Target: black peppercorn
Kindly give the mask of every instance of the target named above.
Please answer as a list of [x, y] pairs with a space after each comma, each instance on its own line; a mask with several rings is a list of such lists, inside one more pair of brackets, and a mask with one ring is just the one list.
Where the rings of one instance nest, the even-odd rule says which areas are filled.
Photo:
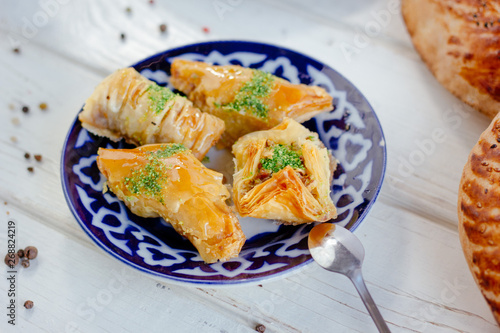
[[9, 253], [5, 256], [5, 260], [4, 261], [7, 266], [12, 266], [10, 267], [16, 266], [19, 262], [19, 255], [18, 257], [17, 253]]
[[29, 300], [28, 300], [24, 303], [24, 307], [27, 309], [29, 309], [33, 308], [34, 304], [33, 301]]
[[266, 329], [266, 327], [264, 325], [260, 324], [259, 324], [255, 327], [255, 331], [259, 332], [260, 333], [264, 333]]
[[26, 258], [30, 259], [35, 259], [37, 257], [38, 251], [36, 247], [32, 246], [29, 246], [24, 249], [24, 250]]

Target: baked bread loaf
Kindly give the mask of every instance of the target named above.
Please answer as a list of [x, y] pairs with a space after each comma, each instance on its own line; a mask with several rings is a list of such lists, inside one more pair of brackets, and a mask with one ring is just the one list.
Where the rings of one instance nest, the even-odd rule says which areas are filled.
[[464, 168], [458, 194], [458, 209], [460, 241], [471, 272], [483, 295], [487, 301], [498, 323], [500, 323], [500, 113], [493, 120], [489, 127], [482, 134], [478, 142], [474, 147]]
[[463, 101], [492, 118], [496, 115], [500, 108], [500, 2], [485, 0], [402, 0], [402, 11], [405, 22], [415, 47], [433, 74], [443, 86]]

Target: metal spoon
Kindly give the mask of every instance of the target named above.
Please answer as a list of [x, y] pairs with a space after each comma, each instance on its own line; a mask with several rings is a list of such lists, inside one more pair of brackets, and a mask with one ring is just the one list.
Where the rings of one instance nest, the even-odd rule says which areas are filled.
[[365, 284], [361, 271], [361, 267], [364, 257], [364, 250], [363, 246], [357, 237], [348, 230], [340, 226], [329, 223], [323, 223], [316, 226], [310, 231], [308, 239], [308, 244], [311, 255], [318, 264], [327, 270], [343, 274], [350, 278], [358, 292], [362, 300], [380, 332], [391, 332], [380, 313]]

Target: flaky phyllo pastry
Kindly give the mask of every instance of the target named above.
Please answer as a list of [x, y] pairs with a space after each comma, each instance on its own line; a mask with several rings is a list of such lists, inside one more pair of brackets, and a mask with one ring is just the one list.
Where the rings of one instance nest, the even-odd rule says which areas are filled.
[[222, 182], [222, 175], [205, 167], [182, 144], [152, 144], [133, 149], [99, 149], [97, 160], [98, 168], [107, 179], [105, 189], [110, 189], [133, 213], [142, 217], [161, 217], [170, 223], [177, 232], [189, 239], [199, 252], [203, 260], [208, 263], [225, 260], [238, 256], [245, 239], [238, 220], [225, 201], [229, 196], [229, 192]]
[[235, 170], [233, 186], [235, 206], [242, 217], [249, 216], [258, 218], [273, 219], [287, 223], [294, 224], [307, 223], [316, 221], [323, 222], [336, 217], [336, 208], [330, 196], [331, 178], [336, 163], [319, 139], [317, 134], [310, 131], [295, 121], [286, 117], [283, 122], [270, 130], [260, 131], [248, 134], [242, 137], [233, 145], [232, 150], [235, 157]]
[[123, 138], [129, 143], [139, 145], [154, 143], [181, 143], [193, 152], [197, 158], [201, 159], [220, 137], [224, 129], [223, 121], [209, 114], [202, 113], [199, 109], [195, 108], [190, 101], [166, 88], [162, 87], [142, 76], [134, 68], [125, 68], [117, 71], [106, 78], [98, 85], [93, 93], [87, 100], [79, 118], [84, 128], [95, 134], [108, 137], [116, 142]]
[[214, 115], [224, 120], [226, 129], [219, 143], [220, 148], [230, 146], [241, 136], [254, 131], [268, 129], [279, 124], [286, 117], [292, 118], [299, 122], [303, 122], [324, 111], [332, 110], [332, 97], [322, 88], [315, 86], [309, 86], [302, 84], [293, 84], [283, 79], [262, 71], [234, 65], [222, 66], [213, 66], [206, 63], [175, 59], [171, 67], [171, 82], [175, 88], [185, 93], [192, 102], [203, 111]]

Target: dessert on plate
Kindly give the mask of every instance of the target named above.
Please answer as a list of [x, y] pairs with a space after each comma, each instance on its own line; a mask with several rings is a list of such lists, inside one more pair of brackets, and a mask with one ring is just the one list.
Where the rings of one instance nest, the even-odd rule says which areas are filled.
[[272, 129], [254, 132], [241, 137], [232, 147], [232, 151], [235, 157], [235, 171], [233, 185], [233, 199], [237, 210], [241, 216], [249, 216], [258, 218], [273, 219], [289, 224], [297, 224], [315, 222], [324, 222], [337, 217], [336, 208], [330, 196], [331, 184], [333, 172], [336, 167], [336, 162], [321, 142], [316, 133], [312, 132], [294, 120], [286, 117], [282, 123]]
[[305, 121], [322, 112], [332, 110], [332, 98], [322, 87], [299, 84], [293, 84], [288, 81], [257, 69], [246, 68], [236, 65], [216, 66], [205, 63], [179, 59], [175, 59], [172, 63], [171, 70], [171, 82], [174, 87], [184, 93], [199, 108], [203, 111], [216, 116], [224, 120], [226, 127], [218, 146], [223, 147], [229, 147], [240, 137], [253, 131], [269, 129], [279, 124], [285, 117], [292, 118], [299, 122]]
[[193, 155], [199, 159], [203, 158], [208, 151], [218, 140], [224, 130], [224, 122], [216, 117], [200, 111], [187, 99], [147, 79], [132, 68], [125, 68], [115, 72], [103, 80], [87, 100], [79, 117], [83, 127], [94, 134], [107, 137], [114, 141], [122, 139], [137, 146], [154, 143], [180, 143], [192, 151]]
[[142, 217], [161, 217], [171, 224], [176, 231], [190, 240], [206, 263], [226, 260], [238, 256], [245, 239], [238, 220], [225, 201], [229, 198], [229, 192], [222, 182], [222, 175], [205, 167], [192, 153], [181, 144], [151, 144], [132, 149], [111, 149], [99, 148], [97, 160], [98, 168], [106, 179], [105, 188], [110, 190], [135, 214]]

